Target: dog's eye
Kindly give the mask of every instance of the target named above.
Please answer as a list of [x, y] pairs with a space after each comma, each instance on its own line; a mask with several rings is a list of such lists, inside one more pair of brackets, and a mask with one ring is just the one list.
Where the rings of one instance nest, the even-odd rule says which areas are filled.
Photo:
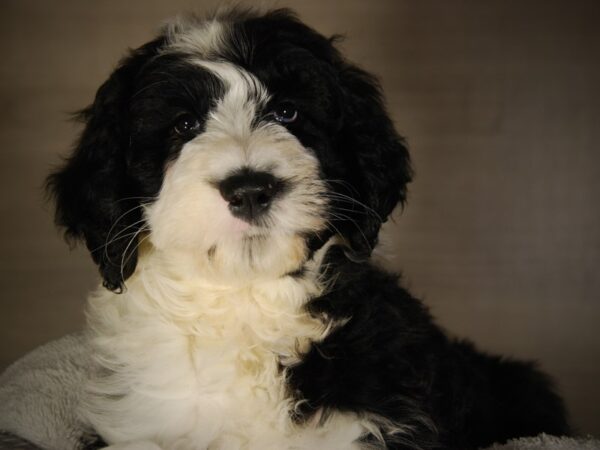
[[183, 114], [177, 118], [174, 124], [173, 128], [177, 134], [182, 135], [186, 135], [196, 131], [200, 128], [200, 124], [197, 118], [191, 114]]
[[277, 121], [284, 124], [288, 124], [294, 122], [298, 117], [298, 112], [295, 105], [290, 102], [283, 102], [275, 108], [273, 112], [273, 116], [275, 119]]

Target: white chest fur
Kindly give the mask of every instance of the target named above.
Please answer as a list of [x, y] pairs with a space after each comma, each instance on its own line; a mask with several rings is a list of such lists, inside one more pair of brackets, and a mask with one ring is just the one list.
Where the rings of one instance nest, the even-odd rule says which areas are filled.
[[316, 276], [298, 277], [286, 276], [273, 280], [258, 281], [250, 285], [228, 286], [210, 285], [200, 280], [191, 281], [170, 276], [156, 261], [146, 265], [142, 260], [139, 271], [128, 281], [128, 290], [119, 296], [102, 290], [89, 299], [88, 318], [97, 371], [87, 388], [88, 396], [82, 408], [84, 416], [110, 444], [148, 440], [168, 449], [200, 449], [223, 450], [246, 449], [331, 449], [355, 448], [353, 442], [365, 432], [365, 424], [353, 416], [339, 415], [332, 417], [325, 427], [314, 424], [297, 426], [289, 418], [295, 405], [286, 390], [284, 367], [295, 363], [311, 342], [323, 339], [328, 331], [328, 325], [308, 315], [302, 308], [307, 299], [319, 294], [321, 289]]

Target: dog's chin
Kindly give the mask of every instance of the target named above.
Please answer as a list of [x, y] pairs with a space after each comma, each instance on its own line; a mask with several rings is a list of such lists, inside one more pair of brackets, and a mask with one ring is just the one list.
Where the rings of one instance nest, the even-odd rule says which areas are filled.
[[208, 280], [227, 285], [239, 285], [277, 278], [296, 273], [302, 270], [308, 258], [309, 252], [307, 239], [305, 234], [262, 225], [249, 223], [232, 217], [231, 221], [221, 234], [208, 241], [194, 242], [189, 245], [165, 246], [154, 245], [152, 237], [140, 248], [141, 260], [151, 261], [157, 258], [167, 263], [170, 272], [186, 274], [191, 278]]
[[239, 279], [252, 279], [257, 277], [266, 278], [276, 278], [301, 269], [308, 256], [307, 243], [305, 237], [299, 234], [284, 233], [274, 229], [251, 227], [237, 239], [227, 239], [223, 240], [213, 248], [207, 262], [211, 267], [224, 275], [229, 275]]

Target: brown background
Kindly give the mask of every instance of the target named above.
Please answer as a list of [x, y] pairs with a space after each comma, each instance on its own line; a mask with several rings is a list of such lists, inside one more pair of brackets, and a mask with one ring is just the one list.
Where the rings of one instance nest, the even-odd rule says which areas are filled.
[[[407, 209], [385, 231], [383, 250], [388, 266], [403, 271], [406, 283], [423, 298], [449, 333], [473, 339], [485, 350], [538, 360], [557, 380], [580, 431], [600, 434], [600, 276], [600, 146], [600, 1], [361, 1], [289, 0], [276, 5], [294, 7], [306, 21], [325, 34], [344, 33], [348, 38], [342, 46], [350, 58], [380, 76], [398, 129], [408, 138], [417, 172]], [[47, 171], [66, 153], [77, 131], [66, 114], [87, 104], [125, 50], [148, 41], [161, 21], [185, 10], [203, 11], [215, 5], [216, 1], [58, 1], [0, 0], [0, 368], [39, 344], [82, 327], [84, 295], [96, 282], [96, 270], [83, 250], [70, 252], [52, 226], [50, 208], [44, 204], [41, 186]]]

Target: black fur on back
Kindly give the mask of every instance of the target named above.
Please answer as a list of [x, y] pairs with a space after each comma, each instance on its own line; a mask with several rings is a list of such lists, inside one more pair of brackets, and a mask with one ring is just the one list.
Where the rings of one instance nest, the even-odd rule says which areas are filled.
[[314, 345], [301, 364], [289, 370], [290, 389], [299, 399], [305, 399], [299, 420], [308, 418], [319, 409], [348, 411], [379, 415], [407, 425], [408, 432], [386, 442], [390, 448], [438, 448], [462, 450], [476, 449], [517, 437], [534, 436], [542, 432], [559, 436], [570, 434], [563, 403], [554, 391], [551, 381], [532, 364], [484, 354], [477, 351], [471, 343], [449, 339], [433, 321], [425, 306], [399, 285], [399, 278], [368, 264], [359, 264], [348, 260], [341, 248], [335, 247], [328, 254], [328, 271], [335, 273], [336, 282], [329, 293], [310, 302], [308, 306], [312, 314], [348, 321], [322, 342]]

